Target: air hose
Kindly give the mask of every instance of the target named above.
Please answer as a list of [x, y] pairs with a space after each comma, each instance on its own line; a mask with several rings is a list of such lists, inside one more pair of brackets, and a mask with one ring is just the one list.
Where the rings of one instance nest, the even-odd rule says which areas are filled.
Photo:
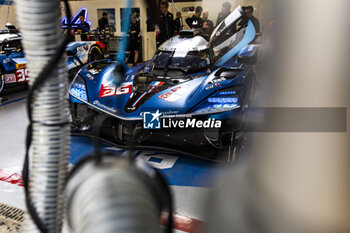
[[[25, 162], [23, 168], [23, 180], [25, 191], [28, 214], [22, 228], [22, 232], [61, 232], [63, 219], [64, 205], [63, 192], [67, 178], [69, 151], [69, 113], [66, 95], [68, 87], [67, 82], [65, 48], [68, 41], [68, 36], [63, 36], [59, 21], [60, 14], [59, 1], [33, 0], [18, 0], [16, 9], [19, 23], [24, 38], [23, 43], [30, 73], [30, 87], [27, 106], [29, 122], [27, 133]], [[75, 171], [81, 171], [77, 168], [83, 167], [82, 172], [77, 172], [77, 176], [72, 178], [69, 183], [67, 197], [68, 201], [68, 223], [74, 232], [125, 232], [129, 233], [146, 232], [159, 232], [159, 216], [165, 206], [169, 212], [167, 232], [172, 232], [172, 204], [170, 192], [164, 179], [156, 170], [129, 159], [121, 158], [117, 161], [105, 161], [106, 156], [101, 156], [101, 160], [94, 159], [93, 163], [82, 166], [77, 165]], [[64, 0], [67, 10], [67, 19], [71, 18], [68, 1]], [[30, 148], [32, 153], [30, 161], [29, 154]], [[149, 1], [151, 7], [153, 2]]]
[[[92, 159], [88, 161], [75, 172], [69, 181], [67, 188], [67, 221], [71, 231], [75, 233], [106, 233], [110, 232], [123, 233], [160, 233], [159, 219], [162, 208], [161, 200], [167, 196], [164, 193], [157, 191], [161, 186], [147, 174], [132, 164], [129, 159], [121, 157], [104, 156], [102, 162], [97, 163]], [[154, 173], [152, 169], [147, 172]]]
[[[69, 123], [69, 111], [67, 97], [68, 83], [66, 65], [66, 57], [64, 51], [66, 43], [66, 39], [60, 26], [60, 1], [32, 0], [16, 0], [16, 13], [23, 37], [23, 44], [26, 55], [30, 78], [30, 89], [28, 97], [27, 109], [30, 122], [27, 133], [27, 150], [23, 172], [23, 180], [25, 188], [27, 209], [29, 213], [22, 228], [22, 232], [61, 232], [64, 206], [63, 197], [63, 192], [68, 169], [70, 128]], [[30, 147], [32, 154], [29, 162], [29, 151]]]

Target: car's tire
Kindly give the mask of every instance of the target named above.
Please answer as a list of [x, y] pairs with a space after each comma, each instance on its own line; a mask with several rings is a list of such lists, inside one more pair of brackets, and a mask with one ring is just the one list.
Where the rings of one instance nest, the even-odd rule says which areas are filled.
[[2, 92], [2, 91], [4, 87], [5, 81], [2, 77], [2, 73], [3, 73], [2, 69], [0, 67], [0, 97]]
[[229, 145], [225, 145], [224, 147], [217, 150], [216, 159], [216, 160], [221, 161], [232, 163], [236, 162], [238, 158], [240, 155], [240, 153], [243, 148], [243, 144], [245, 137], [243, 132], [232, 132], [230, 141]]
[[232, 147], [230, 146], [227, 151], [226, 154], [227, 152], [227, 162], [231, 162], [231, 163], [235, 162], [238, 156], [239, 150], [237, 145], [233, 145]]
[[94, 46], [90, 49], [89, 53], [89, 57], [88, 62], [91, 62], [103, 59], [104, 57], [103, 53], [100, 47], [98, 46]]

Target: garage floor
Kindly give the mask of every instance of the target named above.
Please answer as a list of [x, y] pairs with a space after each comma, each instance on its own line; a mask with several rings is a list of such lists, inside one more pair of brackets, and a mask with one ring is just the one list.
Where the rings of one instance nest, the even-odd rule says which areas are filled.
[[[202, 210], [203, 204], [211, 185], [210, 178], [217, 174], [218, 170], [214, 162], [178, 154], [151, 151], [141, 152], [136, 151], [135, 156], [149, 160], [152, 165], [159, 168], [166, 177], [171, 185], [175, 201], [176, 222], [179, 223], [176, 228], [177, 232], [193, 232], [200, 221], [205, 221], [205, 216]], [[25, 100], [18, 97], [4, 105], [0, 106], [0, 196], [0, 203], [5, 204], [25, 210], [23, 187], [21, 181], [21, 172], [24, 155], [25, 130], [28, 122], [25, 110]], [[91, 142], [89, 138], [79, 137], [72, 137], [70, 164], [74, 164], [92, 150]], [[169, 158], [176, 161], [171, 168], [162, 169], [162, 161], [168, 160]], [[116, 152], [123, 153], [122, 149], [114, 147], [110, 145], [105, 145], [105, 149]]]

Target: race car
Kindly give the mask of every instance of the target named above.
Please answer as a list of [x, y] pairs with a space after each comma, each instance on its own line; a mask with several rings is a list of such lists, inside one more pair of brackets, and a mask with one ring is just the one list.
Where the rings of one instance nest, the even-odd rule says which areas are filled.
[[[14, 29], [9, 29], [5, 30], [0, 30], [0, 97], [17, 90], [27, 88], [29, 79], [28, 71], [26, 68], [27, 61], [24, 54], [21, 43], [22, 37], [19, 31]], [[67, 68], [72, 79], [77, 71], [85, 64], [89, 62], [104, 58], [102, 50], [103, 44], [96, 41], [85, 41], [83, 42], [73, 42], [69, 43], [66, 49], [68, 59]]]
[[28, 80], [28, 74], [26, 69], [26, 65], [27, 61], [24, 57], [24, 54], [22, 49], [21, 42], [22, 37], [19, 31], [15, 29], [8, 29], [4, 30], [0, 30], [0, 96], [2, 96], [7, 90], [25, 86]]
[[[182, 31], [176, 36], [163, 43], [156, 52], [152, 60], [131, 68], [126, 67], [119, 63], [106, 60], [91, 63], [83, 67], [74, 79], [69, 91], [72, 114], [72, 133], [97, 136], [107, 140], [120, 146], [133, 147], [165, 147], [212, 159], [223, 159], [229, 161], [235, 160], [242, 143], [246, 111], [252, 98], [256, 73], [255, 65], [258, 54], [259, 45], [249, 44], [254, 38], [256, 33], [252, 22], [245, 17], [240, 6], [215, 28], [210, 38], [196, 30], [188, 30]], [[124, 76], [120, 76], [122, 69], [126, 69]]]
[[105, 46], [104, 44], [98, 41], [80, 41], [76, 42], [72, 42], [68, 44], [66, 50], [68, 63], [67, 64], [67, 68], [69, 72], [69, 76], [70, 75], [72, 79], [76, 73], [83, 65], [93, 61], [99, 60], [104, 58], [104, 55], [102, 50]]

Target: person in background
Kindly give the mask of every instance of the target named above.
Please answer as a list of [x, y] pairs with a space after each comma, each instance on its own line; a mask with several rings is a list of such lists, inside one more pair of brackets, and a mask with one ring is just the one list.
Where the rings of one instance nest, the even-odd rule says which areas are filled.
[[231, 13], [230, 8], [231, 10], [231, 4], [228, 2], [224, 2], [222, 5], [222, 9], [220, 13], [218, 15], [216, 25], [217, 26]]
[[203, 9], [201, 6], [197, 6], [194, 14], [191, 18], [187, 18], [186, 21], [187, 25], [192, 29], [197, 28], [202, 28], [203, 26], [204, 21], [201, 17], [201, 16]]
[[78, 27], [77, 31], [80, 35], [81, 33], [81, 41], [88, 41], [87, 34], [90, 30], [90, 26], [86, 21], [85, 23], [85, 19], [83, 15], [80, 15], [79, 17], [80, 21], [80, 25]]
[[168, 11], [169, 5], [168, 1], [165, 0], [160, 3], [160, 20], [156, 26], [157, 42], [157, 48], [164, 42], [170, 38], [173, 37], [174, 33], [174, 21], [173, 14], [169, 12]]
[[174, 35], [177, 35], [179, 32], [180, 31], [183, 29], [182, 20], [181, 12], [179, 10], [176, 14], [176, 19], [174, 21]]
[[137, 19], [136, 13], [135, 13], [131, 15], [131, 19], [129, 33], [129, 49], [130, 53], [133, 52], [134, 57], [134, 61], [133, 63], [134, 67], [137, 63], [139, 58], [140, 37], [140, 23]]
[[204, 33], [210, 35], [212, 32], [214, 28], [213, 21], [212, 21], [208, 19], [209, 13], [208, 11], [203, 11], [203, 14], [202, 14], [204, 22], [203, 23], [203, 28], [202, 28]]
[[255, 17], [254, 18], [253, 13], [254, 9], [253, 6], [248, 6], [244, 7], [244, 12], [247, 17], [253, 24], [255, 28], [256, 32], [256, 33], [260, 33], [260, 24], [259, 20]]
[[105, 29], [109, 26], [108, 19], [108, 14], [105, 12], [102, 13], [102, 18], [99, 19], [98, 23], [99, 31], [101, 31]]

